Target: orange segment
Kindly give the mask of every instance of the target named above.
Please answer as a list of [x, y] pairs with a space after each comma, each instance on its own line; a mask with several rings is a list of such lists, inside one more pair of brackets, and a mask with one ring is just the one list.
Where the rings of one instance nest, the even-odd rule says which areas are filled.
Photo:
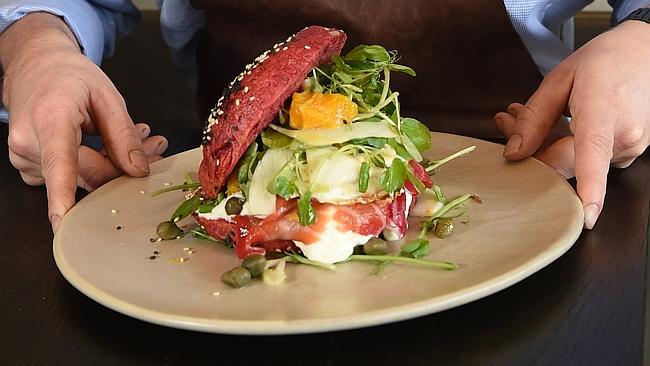
[[292, 102], [290, 108], [290, 126], [295, 129], [320, 128], [332, 128], [340, 126], [347, 122], [350, 122], [358, 113], [358, 106], [347, 97], [341, 94], [325, 94], [314, 92], [293, 93]]
[[240, 191], [241, 190], [238, 181], [238, 169], [235, 169], [230, 175], [228, 178], [227, 183], [227, 189], [226, 193], [228, 196]]

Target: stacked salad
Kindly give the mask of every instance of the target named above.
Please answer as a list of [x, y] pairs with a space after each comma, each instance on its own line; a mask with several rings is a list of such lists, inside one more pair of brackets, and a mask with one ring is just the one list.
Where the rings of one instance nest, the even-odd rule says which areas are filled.
[[[440, 166], [473, 150], [473, 146], [437, 161], [429, 161], [421, 155], [431, 147], [431, 137], [428, 128], [418, 120], [400, 115], [399, 92], [390, 89], [391, 73], [397, 72], [415, 76], [414, 70], [398, 63], [398, 53], [376, 45], [360, 45], [343, 56], [333, 55], [330, 63], [316, 67], [278, 113], [277, 118], [265, 128], [248, 148], [214, 200], [201, 197], [199, 184], [188, 177], [185, 183], [165, 190], [177, 188], [187, 190], [187, 198], [172, 215], [170, 221], [161, 224], [158, 235], [167, 237], [165, 230], [175, 231], [176, 222], [192, 214], [200, 226], [189, 230], [193, 235], [233, 246], [244, 264], [225, 273], [221, 280], [236, 288], [246, 285], [252, 277], [261, 276], [269, 283], [282, 283], [285, 262], [309, 264], [332, 270], [337, 262], [364, 261], [379, 264], [378, 271], [395, 262], [447, 269], [457, 268], [455, 264], [424, 259], [429, 253], [431, 232], [443, 239], [452, 233], [456, 218], [465, 215], [467, 201], [476, 197], [469, 193], [449, 200], [430, 178]], [[388, 242], [403, 239], [408, 228], [407, 217], [419, 217], [419, 235], [392, 253]]]

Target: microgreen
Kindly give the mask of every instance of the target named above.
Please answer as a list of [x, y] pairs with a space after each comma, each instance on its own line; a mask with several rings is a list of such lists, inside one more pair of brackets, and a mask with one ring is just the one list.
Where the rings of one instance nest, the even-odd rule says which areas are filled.
[[360, 167], [358, 184], [358, 188], [359, 192], [364, 193], [367, 191], [368, 187], [369, 180], [370, 174], [370, 163], [363, 161]]
[[334, 271], [336, 270], [336, 266], [334, 264], [330, 264], [314, 260], [311, 260], [299, 254], [291, 252], [286, 252], [286, 257], [284, 257], [288, 262], [298, 264], [304, 264], [313, 266]]
[[271, 192], [282, 197], [286, 199], [292, 198], [299, 193], [298, 189], [294, 181], [290, 179], [283, 175], [280, 175], [275, 177], [273, 189]]
[[408, 168], [400, 159], [394, 159], [391, 165], [385, 170], [381, 173], [380, 178], [380, 183], [382, 187], [387, 193], [392, 194], [397, 191], [401, 190], [403, 186], [407, 176], [407, 172]]
[[311, 192], [308, 191], [301, 196], [298, 200], [299, 222], [300, 220], [301, 225], [305, 226], [314, 224], [317, 220], [317, 216], [315, 211], [311, 203]]
[[401, 118], [401, 130], [404, 135], [410, 139], [419, 152], [423, 152], [427, 150], [431, 147], [431, 136], [427, 127], [419, 121], [413, 118]]
[[451, 262], [441, 261], [433, 261], [425, 259], [391, 255], [359, 255], [353, 254], [345, 260], [345, 262], [349, 261], [370, 262], [378, 263], [380, 264], [386, 261], [398, 263], [417, 265], [434, 268], [449, 270], [454, 270], [460, 267], [456, 264]]
[[436, 169], [450, 161], [457, 158], [468, 154], [476, 149], [476, 146], [470, 146], [451, 155], [447, 157], [440, 160], [434, 161], [429, 162], [428, 166], [425, 166], [425, 170], [431, 175]]
[[268, 128], [261, 132], [262, 143], [268, 148], [272, 149], [282, 148], [288, 146], [293, 140], [292, 138], [282, 133], [270, 128]]
[[196, 194], [190, 198], [182, 202], [178, 207], [172, 214], [170, 219], [173, 223], [181, 220], [185, 218], [194, 212], [199, 206], [201, 202], [200, 195]]
[[410, 241], [403, 245], [400, 249], [400, 255], [415, 258], [420, 258], [425, 256], [429, 254], [430, 248], [430, 244], [428, 240], [424, 238], [419, 238], [414, 240]]
[[238, 175], [237, 177], [240, 184], [244, 184], [248, 182], [252, 176], [253, 169], [252, 165], [256, 159], [258, 146], [257, 142], [253, 142], [246, 151], [240, 160]]

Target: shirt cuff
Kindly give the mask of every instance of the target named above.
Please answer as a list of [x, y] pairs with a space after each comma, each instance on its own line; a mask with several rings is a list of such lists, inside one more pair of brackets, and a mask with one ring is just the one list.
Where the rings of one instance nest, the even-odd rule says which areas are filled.
[[103, 57], [104, 33], [101, 21], [97, 13], [93, 7], [85, 1], [36, 0], [4, 0], [0, 6], [0, 34], [14, 22], [33, 12], [47, 12], [62, 17], [75, 36], [79, 44], [84, 55], [95, 63], [99, 65]]
[[615, 2], [613, 6], [614, 10], [612, 16], [612, 23], [613, 25], [617, 24], [631, 13], [636, 10], [643, 7], [650, 7], [650, 0], [620, 0]]

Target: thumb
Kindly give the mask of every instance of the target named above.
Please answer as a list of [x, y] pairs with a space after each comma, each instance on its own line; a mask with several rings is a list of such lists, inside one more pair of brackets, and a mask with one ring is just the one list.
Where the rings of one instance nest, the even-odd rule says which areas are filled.
[[545, 77], [537, 90], [529, 99], [525, 105], [512, 104], [508, 109], [516, 114], [516, 121], [514, 129], [504, 149], [504, 156], [509, 160], [520, 160], [534, 154], [542, 144], [552, 128], [567, 106], [571, 90], [574, 71], [570, 64], [561, 64]]
[[110, 160], [121, 170], [128, 175], [139, 177], [148, 175], [150, 171], [148, 162], [144, 152], [139, 130], [134, 125], [127, 111], [124, 100], [108, 79], [109, 86], [94, 92], [90, 99], [95, 125], [101, 136]]

